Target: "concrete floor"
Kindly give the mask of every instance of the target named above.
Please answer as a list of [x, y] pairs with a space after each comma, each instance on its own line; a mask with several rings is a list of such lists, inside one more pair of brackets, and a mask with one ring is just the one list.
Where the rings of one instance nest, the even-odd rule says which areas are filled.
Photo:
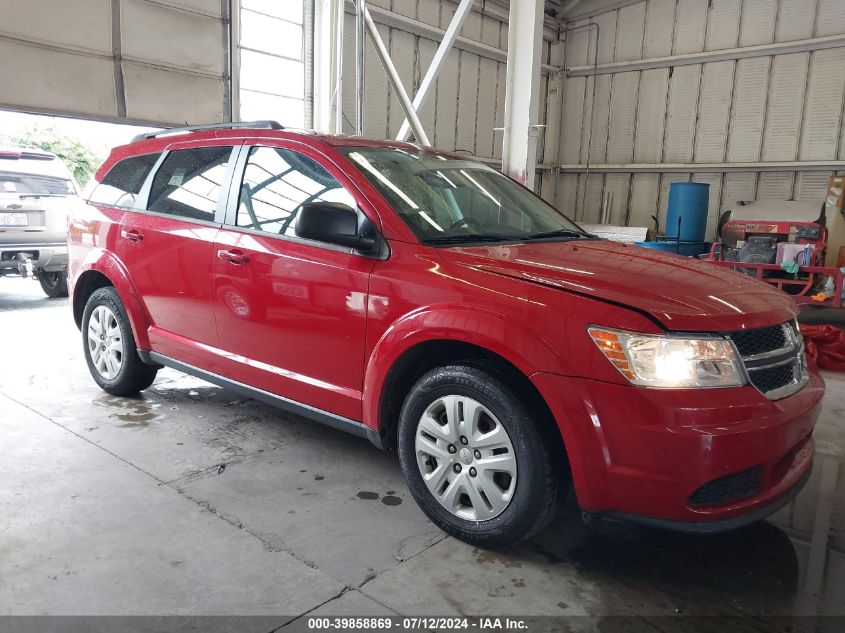
[[845, 614], [845, 440], [845, 376], [827, 375], [829, 390], [817, 432], [818, 456], [811, 482], [796, 501], [770, 521], [720, 536], [696, 537], [618, 524], [583, 527], [571, 512], [533, 540], [503, 552], [485, 552], [447, 537], [427, 521], [408, 494], [396, 460], [363, 441], [286, 414], [170, 370], [162, 371], [153, 387], [137, 399], [114, 398], [99, 390], [90, 378], [66, 300], [47, 300], [34, 282], [0, 278], [0, 614], [268, 615], [276, 627], [303, 614], [474, 614], [659, 616], [677, 614], [754, 615]]

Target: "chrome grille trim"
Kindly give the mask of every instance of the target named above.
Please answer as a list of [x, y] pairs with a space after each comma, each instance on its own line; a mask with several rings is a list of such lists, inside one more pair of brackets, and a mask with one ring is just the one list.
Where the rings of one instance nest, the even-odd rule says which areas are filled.
[[[740, 356], [750, 384], [756, 388], [769, 400], [777, 400], [791, 395], [801, 390], [809, 380], [809, 375], [806, 364], [804, 343], [797, 326], [797, 322], [793, 320], [780, 325], [786, 345], [782, 347], [744, 356]], [[775, 369], [791, 365], [792, 377], [790, 381], [773, 389], [763, 390], [759, 384], [762, 380], [760, 372]]]

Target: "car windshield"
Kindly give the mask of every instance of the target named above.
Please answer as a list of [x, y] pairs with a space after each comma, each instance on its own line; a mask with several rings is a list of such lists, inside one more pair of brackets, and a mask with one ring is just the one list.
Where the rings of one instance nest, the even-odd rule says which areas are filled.
[[393, 148], [348, 147], [340, 149], [372, 184], [376, 187], [420, 240], [432, 245], [477, 242], [493, 242], [592, 238], [564, 215], [527, 189], [489, 167], [478, 162], [458, 159], [430, 152]]

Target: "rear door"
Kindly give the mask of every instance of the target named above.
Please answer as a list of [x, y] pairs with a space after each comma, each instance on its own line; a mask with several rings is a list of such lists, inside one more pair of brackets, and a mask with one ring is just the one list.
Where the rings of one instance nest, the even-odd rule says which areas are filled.
[[128, 211], [121, 221], [117, 250], [148, 313], [151, 323], [149, 335], [153, 350], [192, 365], [208, 367], [208, 347], [217, 345], [217, 335], [213, 316], [212, 285], [213, 246], [226, 203], [220, 199], [234, 164], [233, 157], [236, 147], [228, 140], [223, 142], [183, 143], [172, 146], [162, 155], [151, 179], [145, 184], [135, 208]]
[[[321, 200], [339, 202], [358, 209], [361, 219], [368, 204], [343, 174], [318, 152], [300, 144], [281, 140], [242, 148], [239, 170], [232, 187], [229, 212], [215, 244], [214, 272], [215, 312], [221, 351], [221, 372], [228, 377], [344, 417], [360, 421], [369, 276], [376, 260], [339, 246], [298, 238], [295, 234], [296, 215], [304, 202]], [[376, 215], [369, 209], [368, 215], [375, 223]]]

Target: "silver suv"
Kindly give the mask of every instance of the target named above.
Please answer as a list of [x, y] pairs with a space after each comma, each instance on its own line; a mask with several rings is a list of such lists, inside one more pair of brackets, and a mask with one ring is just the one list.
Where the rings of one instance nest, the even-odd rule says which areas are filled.
[[67, 296], [67, 216], [70, 205], [78, 201], [79, 188], [66, 166], [55, 154], [30, 146], [0, 146], [0, 276], [19, 276], [36, 278], [48, 297]]

